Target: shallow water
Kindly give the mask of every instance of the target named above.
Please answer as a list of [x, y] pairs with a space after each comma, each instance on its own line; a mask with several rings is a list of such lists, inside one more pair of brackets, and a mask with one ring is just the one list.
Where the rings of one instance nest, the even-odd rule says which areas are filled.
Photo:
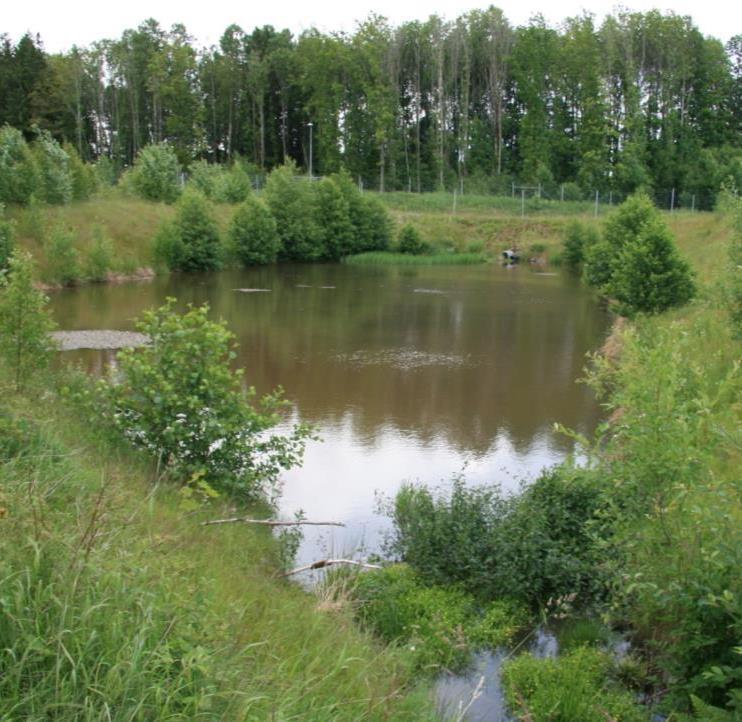
[[[285, 473], [280, 514], [288, 516], [303, 508], [308, 518], [346, 522], [346, 529], [308, 528], [298, 559], [299, 564], [331, 554], [356, 555], [377, 550], [387, 521], [375, 514], [377, 492], [391, 496], [405, 479], [443, 485], [461, 470], [471, 483], [499, 482], [509, 491], [574, 450], [570, 441], [552, 431], [556, 420], [583, 433], [592, 432], [601, 413], [589, 390], [574, 382], [581, 374], [587, 352], [600, 346], [609, 321], [590, 293], [566, 275], [537, 273], [527, 266], [389, 267], [314, 265], [265, 268], [246, 271], [162, 277], [146, 282], [69, 289], [53, 294], [52, 307], [61, 329], [133, 330], [133, 318], [172, 295], [180, 304], [209, 302], [214, 317], [224, 318], [240, 342], [238, 365], [245, 367], [245, 379], [263, 393], [280, 384], [293, 405], [293, 418], [314, 423], [322, 441], [309, 443], [303, 468]], [[66, 351], [65, 358], [83, 363], [90, 371], [99, 371], [113, 356], [113, 351]]]

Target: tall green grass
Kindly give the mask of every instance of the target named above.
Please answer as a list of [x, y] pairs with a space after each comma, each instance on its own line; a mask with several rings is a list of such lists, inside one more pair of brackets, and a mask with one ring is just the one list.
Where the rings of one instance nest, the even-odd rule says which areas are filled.
[[243, 720], [294, 719], [312, 722], [359, 720], [433, 720], [425, 689], [416, 690], [410, 662], [400, 652], [383, 646], [355, 626], [349, 609], [321, 610], [317, 598], [281, 578], [277, 545], [268, 532], [243, 525], [202, 527], [201, 519], [226, 515], [230, 504], [222, 500], [193, 512], [174, 488], [156, 482], [155, 469], [133, 451], [110, 440], [78, 414], [83, 413], [47, 388], [44, 406], [4, 393], [0, 427], [0, 720]]
[[482, 253], [437, 253], [429, 255], [415, 255], [383, 251], [363, 253], [345, 257], [342, 262], [353, 265], [401, 265], [414, 266], [453, 265], [474, 265], [484, 263], [488, 260]]

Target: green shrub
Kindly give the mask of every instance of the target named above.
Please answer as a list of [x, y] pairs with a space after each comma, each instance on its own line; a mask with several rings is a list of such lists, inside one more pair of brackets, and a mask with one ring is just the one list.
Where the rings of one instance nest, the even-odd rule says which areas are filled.
[[234, 164], [230, 167], [209, 163], [203, 159], [191, 164], [189, 170], [190, 177], [189, 182], [208, 198], [217, 202], [230, 203], [239, 203], [245, 200], [250, 195], [252, 188], [250, 177], [240, 164]]
[[177, 202], [175, 218], [161, 227], [155, 239], [155, 256], [157, 260], [165, 263], [170, 270], [189, 271], [213, 270], [220, 267], [222, 259], [222, 249], [218, 226], [212, 215], [209, 205], [204, 196], [196, 191], [188, 190]]
[[391, 241], [392, 222], [385, 208], [377, 198], [362, 194], [347, 172], [341, 172], [331, 177], [342, 193], [347, 203], [350, 221], [353, 228], [351, 244], [347, 253], [360, 253], [368, 251], [382, 251], [388, 249]]
[[32, 150], [38, 170], [38, 187], [37, 194], [40, 199], [50, 204], [68, 204], [73, 198], [73, 177], [71, 169], [69, 156], [54, 138], [46, 131], [40, 131], [32, 146]]
[[33, 284], [33, 261], [26, 252], [13, 254], [9, 263], [10, 273], [0, 279], [0, 344], [0, 353], [12, 377], [16, 390], [20, 390], [35, 372], [47, 366], [51, 358], [53, 347], [49, 334], [55, 326], [46, 308], [48, 300]]
[[97, 190], [98, 178], [94, 167], [82, 161], [75, 147], [69, 144], [65, 144], [63, 148], [69, 159], [69, 169], [71, 174], [72, 188], [72, 198], [75, 200], [83, 200], [87, 199]]
[[218, 178], [215, 185], [213, 198], [218, 202], [235, 204], [243, 202], [251, 195], [252, 189], [252, 183], [250, 177], [241, 165], [237, 164], [233, 164], [230, 168], [226, 169]]
[[235, 255], [244, 266], [274, 263], [276, 259], [280, 248], [280, 244], [276, 224], [270, 212], [261, 201], [254, 198], [249, 198], [237, 208], [231, 222], [228, 233], [230, 248]]
[[332, 178], [324, 178], [315, 187], [315, 207], [316, 225], [319, 229], [319, 236], [325, 257], [331, 260], [338, 260], [342, 257], [351, 253], [354, 246], [354, 230], [350, 217], [349, 206], [341, 190]]
[[680, 256], [669, 231], [661, 219], [654, 218], [643, 225], [636, 236], [625, 243], [613, 261], [613, 270], [607, 289], [609, 295], [617, 300], [619, 312], [627, 317], [639, 313], [657, 313], [686, 303], [695, 295], [695, 288], [690, 267]]
[[140, 151], [136, 159], [131, 174], [130, 182], [133, 189], [139, 196], [148, 200], [172, 203], [176, 201], [181, 192], [181, 184], [180, 179], [181, 167], [176, 153], [173, 147], [164, 143], [147, 146]]
[[430, 250], [427, 244], [422, 241], [419, 231], [413, 226], [406, 224], [400, 229], [398, 239], [398, 246], [399, 252], [414, 255], [426, 254]]
[[289, 163], [273, 170], [268, 177], [264, 193], [265, 200], [276, 222], [281, 244], [281, 257], [286, 260], [301, 261], [313, 261], [322, 258], [325, 253], [322, 241], [322, 230], [317, 224], [317, 216], [315, 210], [316, 197], [314, 184], [306, 179], [298, 177], [295, 165]]
[[0, 202], [26, 204], [37, 190], [39, 182], [35, 159], [22, 134], [19, 130], [6, 125], [0, 128]]
[[133, 444], [150, 452], [182, 483], [199, 477], [209, 484], [243, 497], [275, 499], [279, 472], [299, 464], [309, 430], [303, 425], [296, 426], [286, 435], [271, 434], [271, 430], [279, 422], [282, 405], [280, 391], [255, 400], [254, 389], [242, 390], [241, 372], [229, 369], [234, 356], [233, 336], [224, 325], [208, 320], [208, 307], [191, 308], [183, 315], [174, 313], [172, 298], [164, 307], [146, 313], [136, 328], [149, 337], [149, 344], [143, 348], [123, 350], [120, 354], [116, 378], [102, 388], [110, 401], [108, 412], [113, 422]]
[[467, 487], [461, 479], [455, 480], [449, 493], [436, 496], [423, 487], [406, 485], [397, 493], [390, 513], [395, 527], [388, 551], [411, 565], [426, 582], [434, 584], [457, 584], [487, 600], [507, 595], [539, 609], [550, 599], [569, 597], [585, 602], [603, 590], [593, 538], [595, 517], [602, 504], [600, 489], [593, 472], [565, 466], [546, 471], [517, 497], [504, 497], [498, 487]]
[[109, 188], [116, 185], [118, 178], [118, 173], [114, 164], [108, 156], [102, 155], [96, 161], [92, 168], [95, 175], [95, 186], [98, 188]]
[[667, 697], [679, 710], [687, 707], [691, 693], [719, 708], [734, 702], [734, 690], [740, 687], [740, 657], [735, 650], [742, 635], [742, 595], [738, 571], [742, 563], [742, 513], [737, 502], [739, 492], [738, 473], [740, 375], [736, 349], [725, 317], [715, 314], [695, 314], [671, 324], [646, 316], [622, 335], [621, 364], [614, 368], [604, 362], [599, 365], [594, 386], [613, 389], [606, 405], [609, 411], [622, 410], [614, 423], [597, 472], [610, 492], [604, 518], [615, 528], [603, 550], [604, 566], [614, 579], [612, 593], [614, 623], [634, 629], [634, 637], [647, 651], [669, 689]]
[[380, 570], [359, 575], [352, 589], [352, 594], [357, 606], [357, 614], [362, 623], [388, 642], [395, 642], [406, 647], [418, 669], [434, 672], [442, 668], [453, 669], [465, 667], [474, 648], [507, 645], [530, 621], [527, 611], [509, 599], [495, 602], [482, 611], [473, 596], [457, 588], [440, 586], [428, 586], [406, 565], [396, 564]]
[[44, 253], [46, 260], [46, 270], [44, 276], [45, 280], [52, 283], [58, 283], [64, 285], [68, 285], [80, 279], [81, 275], [78, 253], [74, 245], [75, 238], [74, 231], [59, 224], [54, 226], [44, 244]]
[[[563, 241], [563, 250], [562, 257], [564, 264], [573, 270], [579, 269], [585, 260], [586, 249], [591, 248], [600, 241], [597, 233], [593, 227], [582, 223], [579, 221], [573, 220], [568, 224]], [[596, 258], [593, 262], [597, 262]]]
[[85, 265], [85, 276], [90, 280], [99, 282], [106, 280], [108, 273], [111, 269], [114, 255], [114, 250], [113, 243], [100, 226], [93, 227], [93, 241], [86, 258]]
[[537, 658], [530, 654], [523, 654], [507, 662], [503, 669], [503, 679], [507, 701], [510, 709], [534, 722], [594, 722], [605, 719], [618, 720], [622, 722], [649, 722], [649, 713], [634, 701], [632, 695], [622, 690], [608, 686], [606, 682], [611, 666], [609, 655], [586, 647], [582, 647], [555, 659]]
[[659, 214], [648, 196], [642, 193], [637, 193], [629, 198], [613, 213], [605, 221], [601, 238], [587, 243], [584, 255], [584, 267], [585, 277], [590, 285], [605, 291], [609, 285], [617, 265], [618, 255], [627, 243], [636, 239], [644, 225], [651, 220], [659, 218]]
[[0, 277], [8, 269], [10, 260], [14, 249], [15, 225], [12, 221], [8, 220], [4, 217], [4, 206], [0, 202]]

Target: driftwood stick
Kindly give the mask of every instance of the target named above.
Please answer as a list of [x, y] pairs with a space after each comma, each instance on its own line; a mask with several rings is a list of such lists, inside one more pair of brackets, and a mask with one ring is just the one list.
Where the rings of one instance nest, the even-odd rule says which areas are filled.
[[296, 568], [283, 574], [284, 577], [291, 576], [306, 571], [320, 569], [333, 565], [341, 564], [355, 566], [368, 569], [382, 569], [380, 565], [365, 563], [348, 559], [324, 559], [322, 560], [316, 561], [311, 564]]
[[311, 521], [284, 521], [264, 519], [256, 519], [245, 517], [230, 518], [206, 521], [202, 522], [201, 525], [217, 525], [231, 523], [248, 523], [265, 525], [270, 526], [292, 526], [305, 525], [328, 526], [339, 526], [344, 527], [345, 523], [329, 521], [325, 522]]

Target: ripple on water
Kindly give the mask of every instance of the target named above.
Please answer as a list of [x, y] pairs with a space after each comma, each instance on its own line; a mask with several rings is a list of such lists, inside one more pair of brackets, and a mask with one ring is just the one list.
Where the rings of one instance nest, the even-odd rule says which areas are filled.
[[354, 352], [336, 355], [333, 359], [340, 363], [362, 367], [371, 366], [385, 366], [405, 370], [412, 370], [418, 368], [439, 366], [448, 368], [470, 366], [474, 364], [470, 355], [430, 352], [426, 352], [413, 349], [386, 349], [388, 350], [372, 351], [360, 350]]

